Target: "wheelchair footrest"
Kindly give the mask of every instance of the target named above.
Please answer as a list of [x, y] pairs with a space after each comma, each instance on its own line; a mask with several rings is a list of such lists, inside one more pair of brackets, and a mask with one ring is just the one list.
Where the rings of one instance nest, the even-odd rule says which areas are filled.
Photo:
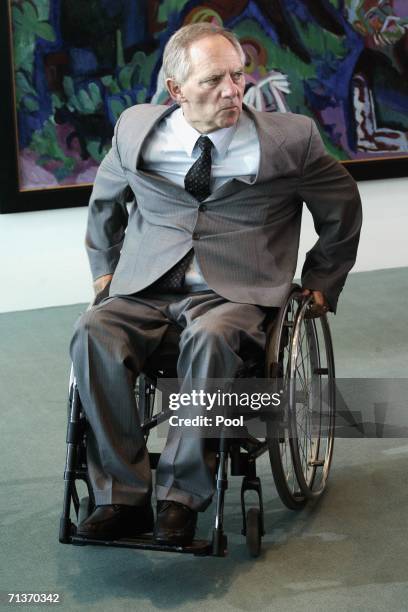
[[188, 546], [167, 545], [156, 543], [152, 536], [147, 536], [138, 538], [126, 539], [126, 538], [115, 540], [94, 539], [76, 535], [71, 535], [71, 543], [75, 545], [94, 545], [116, 547], [165, 552], [191, 554], [198, 556], [205, 556], [212, 555], [212, 544], [205, 540], [195, 540]]

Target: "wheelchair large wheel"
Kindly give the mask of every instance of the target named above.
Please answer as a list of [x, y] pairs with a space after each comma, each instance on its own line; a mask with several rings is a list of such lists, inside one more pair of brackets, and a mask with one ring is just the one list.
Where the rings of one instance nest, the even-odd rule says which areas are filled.
[[301, 298], [300, 293], [300, 287], [294, 286], [291, 291], [284, 307], [280, 309], [277, 319], [273, 320], [267, 334], [268, 339], [266, 349], [266, 378], [273, 380], [274, 392], [284, 391], [281, 395], [282, 399], [279, 411], [267, 420], [267, 439], [272, 472], [277, 491], [282, 501], [289, 509], [300, 510], [304, 507], [307, 500], [299, 485], [293, 463], [288, 414], [287, 389], [289, 384], [291, 344], [296, 315]]
[[333, 450], [335, 418], [335, 376], [332, 343], [326, 315], [316, 318], [308, 318], [310, 299], [304, 301], [299, 307], [296, 314], [291, 342], [288, 389], [288, 408], [289, 436], [294, 470], [302, 493], [306, 498], [311, 499], [319, 497], [325, 488], [329, 472]]

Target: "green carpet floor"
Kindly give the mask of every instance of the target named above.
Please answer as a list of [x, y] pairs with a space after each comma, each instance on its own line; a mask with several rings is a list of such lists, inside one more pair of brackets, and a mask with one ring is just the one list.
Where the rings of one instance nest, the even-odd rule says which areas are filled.
[[[110, 611], [123, 610], [256, 610], [298, 611], [343, 610], [391, 611], [408, 609], [408, 525], [406, 516], [408, 504], [408, 441], [404, 439], [337, 439], [329, 487], [320, 503], [297, 514], [285, 509], [277, 498], [266, 458], [259, 464], [264, 488], [266, 529], [262, 556], [255, 561], [248, 558], [242, 535], [239, 502], [240, 478], [231, 478], [226, 505], [226, 529], [229, 539], [229, 556], [223, 560], [105, 548], [65, 546], [58, 543], [58, 527], [62, 501], [65, 442], [66, 397], [69, 362], [67, 347], [74, 322], [84, 305], [0, 314], [0, 396], [2, 423], [1, 452], [1, 570], [0, 587], [1, 609], [8, 610], [7, 592], [60, 592], [62, 602], [57, 609]], [[406, 311], [408, 300], [408, 270], [402, 268], [351, 275], [339, 305], [338, 315], [330, 318], [335, 346], [338, 377], [407, 378], [408, 328]], [[212, 524], [212, 507], [200, 519], [200, 533], [206, 536]], [[35, 605], [28, 608], [50, 609], [50, 605]]]

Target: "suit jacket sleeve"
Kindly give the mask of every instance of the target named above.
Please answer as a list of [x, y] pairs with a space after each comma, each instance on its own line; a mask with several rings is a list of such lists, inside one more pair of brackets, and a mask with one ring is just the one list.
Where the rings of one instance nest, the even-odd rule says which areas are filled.
[[121, 162], [117, 144], [118, 130], [120, 122], [120, 118], [115, 127], [112, 143], [112, 148], [103, 160], [97, 172], [89, 205], [87, 230], [86, 235], [86, 247], [92, 274], [94, 280], [99, 277], [108, 274], [113, 274], [119, 259], [127, 225], [128, 217], [126, 202], [129, 192], [129, 186]]
[[339, 295], [344, 285], [348, 273], [355, 263], [360, 232], [362, 216], [360, 196], [355, 182], [343, 166], [327, 154], [315, 124], [312, 121], [310, 136], [298, 189], [299, 196], [305, 202], [313, 217], [314, 225], [319, 238], [311, 250], [307, 253], [302, 272], [302, 284], [305, 288], [321, 291], [326, 297], [331, 309], [335, 312]]

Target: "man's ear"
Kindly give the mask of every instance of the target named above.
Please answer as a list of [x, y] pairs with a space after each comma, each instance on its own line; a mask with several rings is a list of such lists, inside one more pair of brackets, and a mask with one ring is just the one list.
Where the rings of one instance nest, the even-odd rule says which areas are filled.
[[166, 86], [171, 98], [179, 104], [180, 104], [185, 101], [185, 98], [182, 92], [181, 85], [172, 79], [168, 78], [167, 80], [166, 78]]

